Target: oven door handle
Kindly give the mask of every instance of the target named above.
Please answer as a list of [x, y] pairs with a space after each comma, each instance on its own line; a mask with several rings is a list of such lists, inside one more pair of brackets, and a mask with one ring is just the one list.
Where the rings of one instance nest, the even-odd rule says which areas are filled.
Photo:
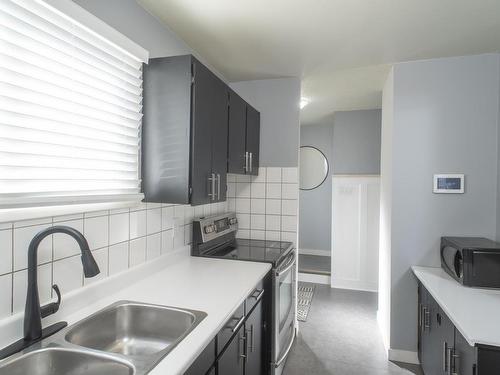
[[[280, 367], [288, 355], [292, 347], [295, 340], [296, 335], [296, 331], [294, 327], [293, 329], [292, 338], [291, 337], [290, 343], [289, 343], [287, 348], [283, 354], [274, 364], [275, 368], [276, 368]], [[293, 326], [294, 322], [292, 322], [292, 324]]]
[[285, 268], [277, 271], [276, 273], [276, 277], [280, 277], [282, 275], [286, 273], [294, 266], [295, 262], [295, 253], [292, 253], [291, 260]]

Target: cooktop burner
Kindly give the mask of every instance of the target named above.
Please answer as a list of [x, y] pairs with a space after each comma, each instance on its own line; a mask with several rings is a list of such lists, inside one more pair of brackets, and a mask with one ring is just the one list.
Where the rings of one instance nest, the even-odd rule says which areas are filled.
[[290, 242], [243, 239], [235, 239], [233, 242], [204, 255], [208, 256], [233, 259], [238, 260], [243, 260], [263, 262], [267, 262], [276, 265], [292, 247], [292, 243]]
[[244, 239], [236, 238], [236, 233], [238, 229], [238, 222], [235, 213], [225, 213], [223, 214], [200, 218], [193, 221], [193, 239], [191, 249], [191, 255], [196, 256], [211, 257], [249, 261], [265, 262], [270, 263], [275, 267], [287, 258], [288, 253], [293, 250], [293, 243], [291, 242], [264, 240]]

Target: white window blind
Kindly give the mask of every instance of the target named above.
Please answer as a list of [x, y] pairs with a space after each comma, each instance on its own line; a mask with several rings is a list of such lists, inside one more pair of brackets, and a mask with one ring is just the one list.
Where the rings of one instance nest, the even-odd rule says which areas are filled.
[[142, 113], [142, 63], [147, 61], [147, 52], [69, 0], [0, 0], [0, 208], [9, 208], [80, 203], [92, 203], [116, 201], [137, 201], [143, 198], [140, 192], [139, 159], [140, 128]]

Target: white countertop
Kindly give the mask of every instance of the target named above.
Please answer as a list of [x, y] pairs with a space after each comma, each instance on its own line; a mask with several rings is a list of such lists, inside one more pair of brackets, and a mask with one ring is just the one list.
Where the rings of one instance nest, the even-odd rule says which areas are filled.
[[494, 290], [465, 287], [460, 284], [449, 276], [445, 271], [440, 268], [432, 267], [420, 267], [414, 266], [412, 269], [415, 275], [422, 283], [470, 345], [480, 344], [500, 346], [500, 324], [498, 324], [500, 313], [500, 290]]
[[[63, 301], [60, 312], [44, 320], [44, 326], [60, 320], [65, 320], [72, 324], [119, 300], [126, 300], [186, 308], [207, 312], [207, 317], [149, 373], [153, 375], [169, 375], [182, 374], [191, 364], [220, 330], [261, 279], [271, 270], [271, 264], [263, 263], [193, 257], [183, 253], [163, 256], [151, 263], [112, 278], [105, 279], [88, 287], [63, 297]], [[0, 323], [0, 331], [12, 337], [22, 326], [22, 316], [17, 315]]]

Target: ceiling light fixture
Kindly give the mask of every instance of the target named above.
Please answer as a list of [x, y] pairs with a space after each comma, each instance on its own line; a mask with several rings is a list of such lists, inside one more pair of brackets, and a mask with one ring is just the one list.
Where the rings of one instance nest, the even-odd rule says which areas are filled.
[[300, 101], [300, 109], [302, 109], [310, 103], [309, 99], [302, 97]]

